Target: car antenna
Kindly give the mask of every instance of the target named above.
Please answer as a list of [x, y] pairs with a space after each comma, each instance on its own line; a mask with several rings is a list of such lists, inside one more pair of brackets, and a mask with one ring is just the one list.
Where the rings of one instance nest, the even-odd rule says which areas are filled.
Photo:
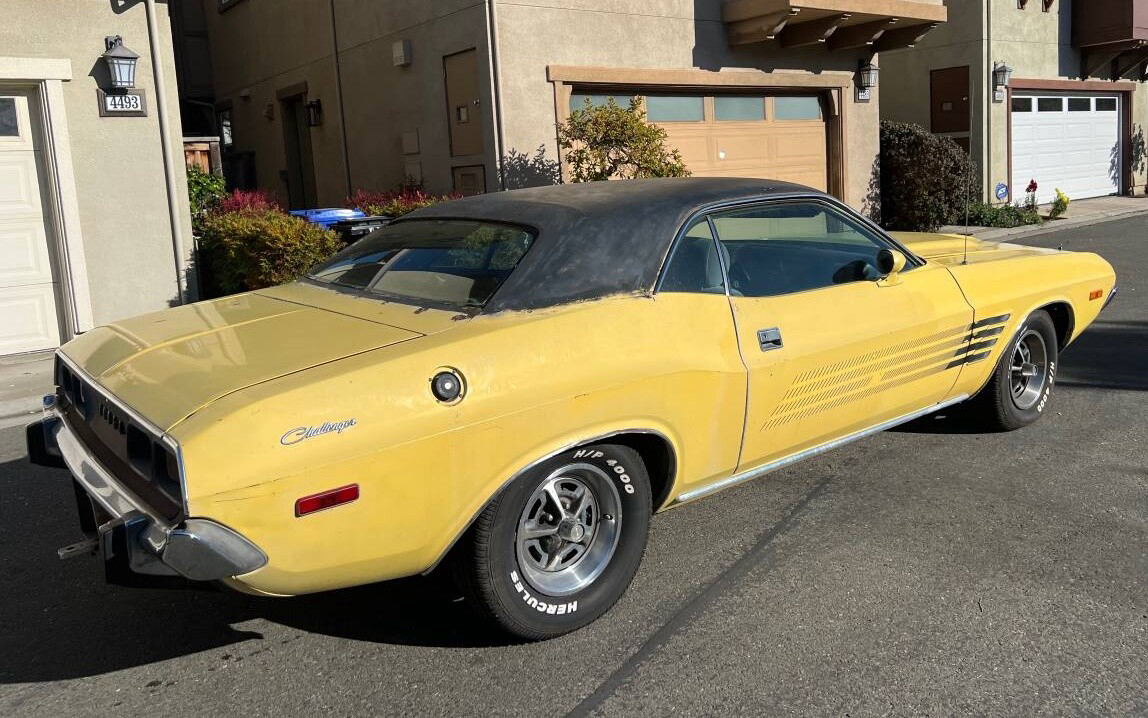
[[[965, 226], [964, 233], [962, 265], [967, 265], [969, 232], [971, 183], [973, 170], [972, 147], [971, 137], [969, 141], [968, 158], [968, 170], [966, 174], [965, 199]], [[972, 110], [971, 103], [969, 103], [970, 127], [972, 123]]]

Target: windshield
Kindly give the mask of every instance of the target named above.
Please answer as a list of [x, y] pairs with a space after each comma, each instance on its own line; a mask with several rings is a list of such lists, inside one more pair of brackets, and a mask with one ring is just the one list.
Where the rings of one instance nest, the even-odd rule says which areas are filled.
[[479, 307], [486, 303], [514, 269], [533, 241], [534, 235], [521, 228], [485, 222], [457, 220], [409, 220], [388, 225], [343, 250], [311, 272], [307, 277], [314, 281], [416, 302], [427, 302], [458, 307]]

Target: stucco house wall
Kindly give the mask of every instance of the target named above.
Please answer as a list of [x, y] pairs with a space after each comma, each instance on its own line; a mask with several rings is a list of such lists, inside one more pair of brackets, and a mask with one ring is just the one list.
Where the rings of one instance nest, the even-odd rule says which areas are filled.
[[[65, 295], [56, 300], [64, 311], [63, 339], [102, 323], [181, 302], [177, 276], [190, 258], [191, 231], [180, 145], [178, 102], [167, 4], [156, 4], [160, 58], [152, 58], [144, 4], [81, 0], [5, 0], [0, 28], [0, 85], [30, 89], [47, 110], [45, 147], [50, 167], [45, 193], [56, 277]], [[139, 54], [135, 85], [146, 94], [147, 117], [99, 117], [96, 89], [105, 84], [104, 37], [121, 34], [126, 45]], [[175, 180], [178, 227], [172, 228], [160, 143], [167, 141], [181, 168]], [[166, 78], [166, 99], [171, 111], [169, 136], [161, 136], [152, 65], [158, 61]], [[32, 76], [48, 65], [61, 69], [52, 78]], [[177, 230], [184, 242], [178, 261], [172, 237]]]

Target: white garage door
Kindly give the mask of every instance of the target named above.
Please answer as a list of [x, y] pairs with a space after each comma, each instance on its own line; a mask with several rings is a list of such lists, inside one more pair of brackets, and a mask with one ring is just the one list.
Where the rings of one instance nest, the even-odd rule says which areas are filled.
[[60, 337], [55, 298], [56, 294], [42, 201], [41, 152], [35, 141], [28, 95], [0, 89], [0, 355], [34, 351], [58, 346]]
[[1120, 134], [1119, 96], [1111, 95], [1035, 94], [1026, 96], [1014, 96], [1012, 102], [1012, 195], [1015, 201], [1023, 201], [1026, 188], [1034, 178], [1039, 185], [1038, 202], [1044, 204], [1053, 201], [1057, 187], [1074, 200], [1119, 193], [1122, 152]]

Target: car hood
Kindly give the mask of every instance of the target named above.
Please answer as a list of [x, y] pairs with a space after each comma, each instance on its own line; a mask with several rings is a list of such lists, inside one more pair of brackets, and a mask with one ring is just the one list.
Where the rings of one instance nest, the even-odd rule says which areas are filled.
[[954, 234], [938, 234], [903, 232], [894, 232], [890, 234], [915, 254], [929, 261], [947, 265], [963, 263], [967, 257], [968, 263], [975, 263], [1000, 260], [1018, 257], [1052, 253], [1057, 250], [1003, 243], [985, 242], [974, 237]]
[[331, 290], [303, 285], [291, 285], [189, 305], [117, 322], [81, 335], [61, 348], [60, 353], [103, 388], [165, 432], [207, 404], [243, 388], [357, 354], [417, 338], [449, 328], [455, 320], [453, 313], [411, 307], [347, 296]]

